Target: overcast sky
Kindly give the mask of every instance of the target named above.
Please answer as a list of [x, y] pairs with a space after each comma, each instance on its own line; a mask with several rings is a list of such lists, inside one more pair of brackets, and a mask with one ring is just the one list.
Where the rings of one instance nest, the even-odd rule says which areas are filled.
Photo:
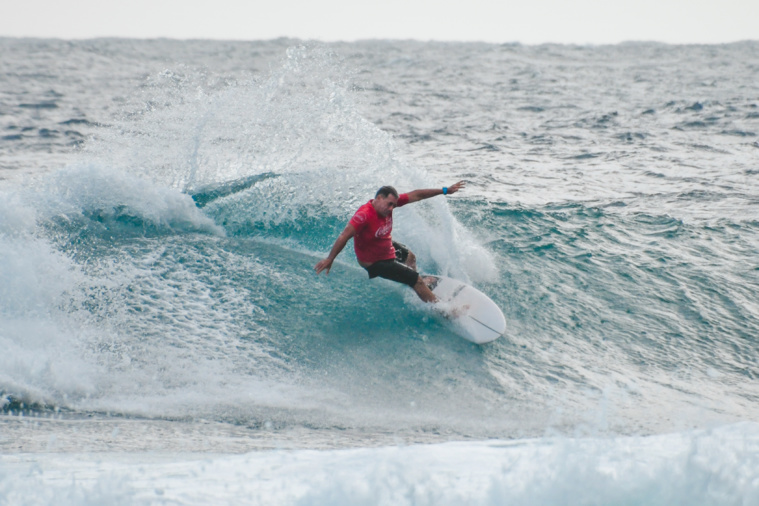
[[152, 37], [254, 40], [288, 37], [328, 41], [381, 38], [430, 40], [542, 43], [546, 42], [599, 44], [635, 40], [675, 43], [716, 43], [759, 39], [759, 0], [391, 0], [121, 0], [0, 0], [0, 36], [21, 36], [75, 38], [110, 36], [143, 38]]

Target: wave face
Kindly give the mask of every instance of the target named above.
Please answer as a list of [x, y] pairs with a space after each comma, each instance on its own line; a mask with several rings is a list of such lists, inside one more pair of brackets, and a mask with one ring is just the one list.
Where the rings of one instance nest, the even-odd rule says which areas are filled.
[[[213, 420], [251, 427], [298, 428], [335, 433], [348, 430], [365, 435], [418, 433], [443, 437], [508, 437], [543, 434], [548, 428], [572, 432], [652, 433], [756, 418], [759, 311], [754, 295], [759, 291], [756, 148], [758, 91], [741, 57], [757, 49], [754, 43], [705, 48], [636, 45], [594, 48], [457, 45], [379, 42], [309, 47], [286, 41], [255, 44], [98, 41], [75, 43], [3, 40], [12, 61], [44, 43], [49, 54], [68, 51], [73, 59], [99, 55], [87, 78], [102, 84], [116, 62], [128, 77], [89, 102], [75, 95], [75, 78], [59, 67], [53, 92], [40, 90], [36, 108], [20, 103], [8, 115], [40, 131], [49, 122], [81, 130], [87, 142], [70, 144], [53, 134], [9, 133], [2, 146], [12, 163], [0, 192], [0, 385], [7, 412], [60, 410], [73, 416], [107, 414], [168, 420]], [[369, 281], [348, 246], [328, 277], [312, 272], [356, 209], [385, 183], [402, 190], [449, 185], [460, 178], [470, 183], [458, 197], [433, 199], [396, 210], [394, 237], [410, 246], [425, 272], [452, 276], [474, 284], [501, 306], [510, 327], [506, 336], [485, 347], [457, 338], [446, 321], [417, 302], [409, 289], [384, 281]], [[733, 81], [724, 84], [716, 67], [691, 66], [694, 60], [735, 66]], [[36, 153], [44, 147], [68, 163], [53, 169]], [[206, 68], [164, 64], [193, 53]]]

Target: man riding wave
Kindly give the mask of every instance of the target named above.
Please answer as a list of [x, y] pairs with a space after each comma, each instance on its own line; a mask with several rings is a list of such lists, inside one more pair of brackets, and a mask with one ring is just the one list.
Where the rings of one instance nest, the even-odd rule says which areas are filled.
[[465, 186], [465, 181], [460, 181], [451, 186], [440, 189], [420, 189], [399, 195], [393, 186], [384, 186], [379, 189], [374, 198], [359, 208], [336, 240], [328, 256], [316, 264], [315, 269], [317, 274], [324, 271], [328, 274], [335, 259], [350, 239], [354, 238], [354, 248], [359, 264], [366, 269], [370, 278], [381, 277], [411, 286], [423, 302], [438, 302], [435, 296], [416, 270], [416, 257], [406, 246], [392, 240], [391, 234], [393, 222], [392, 213], [395, 208], [439, 195], [454, 194]]

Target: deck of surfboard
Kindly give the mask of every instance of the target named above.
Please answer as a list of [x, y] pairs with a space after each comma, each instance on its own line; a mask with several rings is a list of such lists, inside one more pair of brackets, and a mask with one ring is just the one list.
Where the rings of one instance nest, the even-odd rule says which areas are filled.
[[504, 315], [495, 303], [483, 293], [471, 286], [458, 280], [441, 276], [423, 276], [429, 287], [442, 303], [447, 304], [456, 316], [452, 318], [453, 325], [458, 334], [474, 343], [481, 344], [488, 343], [502, 336], [506, 330], [506, 323]]

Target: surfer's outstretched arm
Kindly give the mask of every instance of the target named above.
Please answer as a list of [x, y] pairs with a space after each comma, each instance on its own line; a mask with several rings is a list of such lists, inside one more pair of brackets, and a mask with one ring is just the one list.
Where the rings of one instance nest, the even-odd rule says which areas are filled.
[[314, 269], [318, 274], [325, 270], [326, 270], [326, 274], [329, 274], [333, 261], [343, 249], [347, 243], [355, 234], [355, 228], [349, 223], [338, 237], [335, 242], [327, 258], [324, 259], [317, 263]]
[[439, 195], [446, 195], [455, 193], [464, 187], [466, 183], [465, 181], [460, 181], [449, 187], [430, 189], [419, 189], [407, 193], [410, 204], [411, 203], [430, 198]]

